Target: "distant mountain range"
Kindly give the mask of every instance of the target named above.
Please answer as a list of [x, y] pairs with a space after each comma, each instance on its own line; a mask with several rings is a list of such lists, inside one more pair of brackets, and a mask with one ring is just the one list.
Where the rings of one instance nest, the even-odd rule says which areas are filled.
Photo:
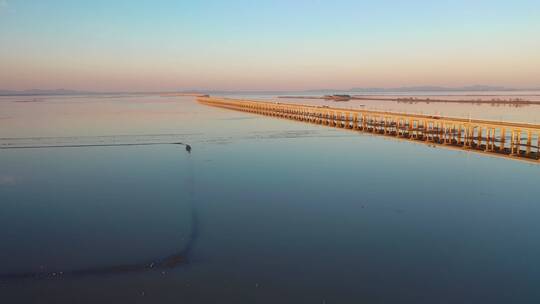
[[29, 90], [0, 90], [0, 96], [56, 96], [67, 95], [65, 96], [74, 95], [104, 95], [127, 94], [151, 94], [172, 93], [176, 93], [176, 91], [139, 92], [133, 91], [134, 92], [126, 91], [81, 91], [77, 90], [57, 89], [52, 90], [36, 89]]
[[0, 90], [0, 96], [21, 96], [42, 95], [76, 95], [91, 94], [95, 94], [95, 92], [88, 92], [73, 90], [58, 89], [54, 90], [30, 89], [32, 90], [23, 90], [19, 91], [15, 90]]

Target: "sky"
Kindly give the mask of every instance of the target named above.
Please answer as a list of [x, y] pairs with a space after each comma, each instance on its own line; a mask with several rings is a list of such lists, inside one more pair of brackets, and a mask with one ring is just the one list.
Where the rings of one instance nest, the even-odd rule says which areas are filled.
[[109, 0], [0, 0], [0, 89], [66, 89], [108, 91], [147, 91], [200, 89], [225, 90], [271, 90], [346, 89], [354, 87], [393, 87], [423, 85], [456, 86], [482, 84], [524, 88], [540, 86], [540, 0], [499, 1], [469, 0], [440, 1], [424, 0], [395, 1], [289, 0], [225, 1]]

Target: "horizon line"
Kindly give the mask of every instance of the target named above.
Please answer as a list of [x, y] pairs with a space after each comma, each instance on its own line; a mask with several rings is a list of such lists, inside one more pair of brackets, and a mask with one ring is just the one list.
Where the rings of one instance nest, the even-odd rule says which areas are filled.
[[59, 88], [53, 89], [42, 89], [38, 88], [24, 89], [0, 89], [0, 95], [20, 94], [52, 94], [56, 93], [73, 94], [142, 94], [165, 93], [209, 93], [214, 92], [225, 93], [240, 93], [283, 92], [303, 92], [332, 91], [341, 92], [348, 91], [371, 92], [414, 92], [431, 91], [435, 92], [440, 91], [533, 91], [540, 90], [540, 86], [536, 87], [516, 87], [492, 85], [475, 85], [453, 86], [425, 85], [414, 85], [410, 86], [402, 86], [394, 87], [390, 86], [380, 87], [354, 87], [347, 89], [323, 88], [283, 90], [279, 89], [209, 89], [199, 88], [187, 89], [183, 88], [177, 89], [151, 90], [108, 90], [104, 91], [98, 90], [72, 89]]

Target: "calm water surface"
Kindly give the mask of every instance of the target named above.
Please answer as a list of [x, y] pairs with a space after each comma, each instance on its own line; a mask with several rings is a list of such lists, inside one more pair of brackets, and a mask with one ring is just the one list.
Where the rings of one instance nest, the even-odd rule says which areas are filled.
[[[0, 147], [35, 147], [31, 149], [0, 149], [0, 303], [516, 303], [537, 303], [540, 299], [540, 210], [539, 165], [444, 149], [341, 130], [208, 107], [195, 103], [192, 98], [164, 98], [155, 96], [93, 97], [42, 97], [43, 101], [17, 102], [4, 97], [0, 102]], [[125, 273], [103, 273], [36, 279], [1, 278], [4, 273], [55, 272], [140, 263], [179, 252], [185, 254], [185, 261], [173, 268]], [[110, 144], [142, 143], [153, 145], [47, 148], [43, 146]], [[190, 143], [191, 154], [182, 146], [172, 142]]]

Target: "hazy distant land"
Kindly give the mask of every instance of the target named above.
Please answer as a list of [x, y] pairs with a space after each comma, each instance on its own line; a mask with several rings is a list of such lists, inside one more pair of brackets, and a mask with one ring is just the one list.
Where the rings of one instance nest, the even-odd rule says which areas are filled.
[[516, 97], [520, 95], [473, 95], [469, 94], [465, 95], [432, 95], [426, 96], [404, 95], [376, 95], [378, 94], [365, 95], [330, 94], [332, 95], [316, 96], [299, 96], [295, 95], [291, 96], [278, 96], [278, 98], [287, 99], [321, 99], [339, 102], [354, 100], [387, 101], [393, 101], [401, 103], [461, 103], [484, 104], [496, 104], [525, 105], [540, 104], [540, 100], [532, 100], [524, 98]]
[[370, 87], [372, 88], [356, 87], [348, 90], [340, 89], [319, 89], [291, 91], [269, 90], [250, 91], [236, 90], [214, 90], [194, 89], [188, 90], [184, 89], [165, 91], [89, 91], [62, 89], [55, 89], [51, 90], [43, 89], [17, 90], [0, 90], [0, 96], [22, 96], [45, 95], [89, 95], [112, 94], [158, 94], [171, 96], [175, 94], [179, 96], [214, 94], [231, 94], [254, 93], [262, 93], [275, 94], [297, 92], [297, 93], [316, 92], [325, 92], [329, 93], [342, 92], [373, 93], [403, 93], [426, 92], [507, 92], [540, 91], [540, 87], [536, 88], [515, 88], [499, 86], [475, 85], [470, 86], [453, 87], [433, 86], [411, 86], [390, 88]]

